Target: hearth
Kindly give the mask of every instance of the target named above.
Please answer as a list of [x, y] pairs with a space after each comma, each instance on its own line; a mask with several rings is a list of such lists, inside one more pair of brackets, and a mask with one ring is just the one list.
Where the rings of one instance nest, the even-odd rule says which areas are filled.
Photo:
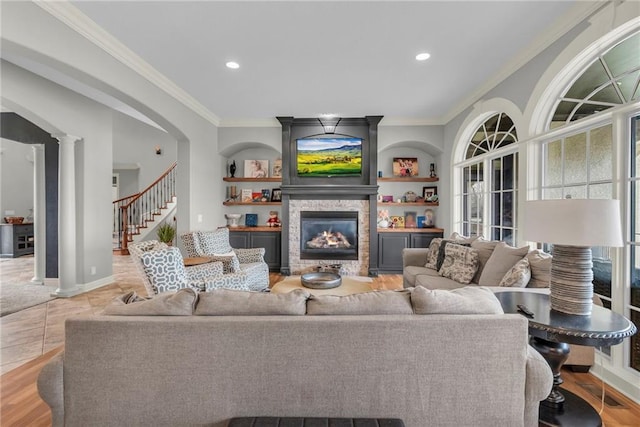
[[345, 260], [358, 260], [358, 211], [321, 211], [317, 212], [303, 211], [300, 214], [300, 259]]

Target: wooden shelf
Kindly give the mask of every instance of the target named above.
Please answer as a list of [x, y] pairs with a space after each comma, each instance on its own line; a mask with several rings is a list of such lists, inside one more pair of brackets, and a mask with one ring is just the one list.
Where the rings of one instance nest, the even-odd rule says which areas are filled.
[[223, 177], [223, 181], [228, 182], [281, 182], [283, 178], [279, 177], [258, 178], [242, 177]]
[[387, 181], [385, 182], [435, 182], [439, 181], [439, 177], [430, 178], [432, 177], [380, 177], [376, 179], [379, 182]]
[[430, 206], [435, 207], [439, 206], [439, 202], [399, 202], [401, 203], [395, 202], [379, 202], [378, 204], [378, 208], [385, 206]]
[[377, 233], [399, 233], [403, 232], [420, 233], [443, 233], [445, 229], [439, 228], [416, 228], [407, 227], [403, 228], [377, 228]]
[[282, 227], [277, 227], [259, 226], [253, 227], [239, 226], [237, 227], [226, 227], [228, 228], [230, 232], [280, 232]]
[[247, 205], [280, 205], [283, 203], [279, 202], [230, 202], [226, 201], [222, 203], [225, 206]]

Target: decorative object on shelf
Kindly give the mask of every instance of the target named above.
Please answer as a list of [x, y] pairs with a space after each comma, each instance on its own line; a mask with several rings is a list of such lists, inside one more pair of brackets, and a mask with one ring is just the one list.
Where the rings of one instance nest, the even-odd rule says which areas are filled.
[[229, 166], [229, 173], [231, 178], [235, 177], [235, 174], [237, 167], [234, 159], [231, 164]]
[[407, 202], [412, 203], [416, 201], [417, 194], [415, 192], [411, 191], [407, 191], [406, 193], [405, 191], [403, 198], [405, 202]]
[[393, 202], [393, 196], [391, 195], [383, 195], [382, 198], [382, 202], [385, 203], [389, 203]]
[[229, 199], [232, 201], [236, 201], [238, 197], [237, 191], [237, 187], [234, 185], [229, 187]]
[[29, 208], [28, 211], [28, 213], [25, 219], [25, 222], [30, 223], [32, 223], [34, 220], [34, 216], [33, 214], [34, 210], [33, 208]]
[[4, 217], [4, 221], [9, 224], [22, 224], [24, 220], [24, 217], [12, 216], [8, 216], [10, 217]]
[[268, 177], [269, 164], [269, 160], [245, 160], [244, 165], [244, 177], [255, 178], [264, 178]]
[[423, 198], [427, 201], [434, 201], [429, 199], [433, 196], [437, 194], [437, 186], [425, 186], [427, 187], [423, 187]]
[[257, 227], [258, 223], [258, 215], [256, 214], [247, 213], [246, 215], [245, 213], [245, 226], [250, 227]]
[[242, 189], [241, 196], [241, 202], [252, 202], [252, 190], [250, 189]]
[[273, 168], [272, 177], [282, 177], [282, 159], [279, 158], [274, 161]]
[[261, 202], [262, 196], [262, 192], [252, 192], [252, 202]]
[[417, 225], [416, 220], [417, 213], [414, 211], [405, 211], [405, 212], [404, 218], [405, 228], [416, 228]]
[[550, 281], [550, 302], [552, 310], [575, 315], [590, 315], [592, 311], [593, 285], [593, 268], [591, 246], [622, 247], [623, 243], [621, 228], [620, 200], [588, 199], [529, 200], [525, 203], [524, 240], [553, 244]]
[[296, 140], [296, 163], [297, 175], [301, 177], [361, 176], [362, 172], [362, 139], [351, 137], [334, 137], [328, 138], [310, 137], [308, 138], [301, 138]]
[[281, 226], [281, 222], [279, 218], [278, 217], [278, 212], [276, 211], [270, 211], [269, 215], [269, 219], [267, 221], [267, 225], [270, 227], [279, 227]]
[[425, 226], [425, 216], [423, 215], [419, 215], [421, 216], [417, 216], [417, 227], [420, 228], [424, 228]]
[[271, 201], [274, 202], [280, 202], [282, 199], [282, 193], [280, 188], [273, 188], [271, 194]]
[[435, 214], [433, 210], [431, 209], [426, 209], [424, 213], [424, 220], [423, 227], [426, 228], [431, 228], [435, 227]]
[[168, 245], [172, 245], [176, 234], [176, 228], [168, 223], [164, 223], [159, 225], [157, 230], [157, 234], [158, 240]]
[[419, 169], [418, 166], [418, 158], [393, 158], [393, 175], [396, 176], [407, 177], [418, 176]]
[[438, 202], [439, 198], [440, 197], [436, 194], [434, 194], [432, 195], [426, 199], [425, 198], [425, 202], [429, 202], [434, 203]]
[[405, 220], [404, 216], [391, 216], [391, 221], [393, 225], [393, 228], [404, 228], [405, 226]]
[[227, 219], [227, 226], [231, 228], [236, 228], [240, 225], [239, 224], [238, 222], [242, 215], [243, 214], [235, 213], [231, 213], [229, 214], [225, 214], [225, 218]]
[[428, 175], [432, 178], [436, 178], [437, 176], [436, 172], [435, 171], [435, 163], [430, 163], [430, 175]]
[[378, 211], [378, 219], [377, 223], [378, 227], [383, 228], [387, 228], [390, 226], [390, 222], [389, 211], [386, 209], [382, 209]]
[[260, 201], [263, 202], [269, 202], [270, 200], [270, 190], [268, 189], [262, 189], [261, 191], [262, 193]]

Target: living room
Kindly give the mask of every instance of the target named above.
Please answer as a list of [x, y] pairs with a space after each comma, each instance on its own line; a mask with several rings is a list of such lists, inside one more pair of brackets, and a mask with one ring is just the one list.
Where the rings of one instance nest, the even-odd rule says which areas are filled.
[[[519, 246], [528, 243], [523, 239], [521, 217], [526, 199], [561, 198], [573, 191], [576, 198], [611, 198], [623, 201], [625, 246], [608, 253], [613, 266], [608, 283], [598, 292], [606, 307], [637, 322], [639, 310], [634, 258], [637, 239], [632, 232], [635, 209], [629, 196], [637, 178], [627, 165], [632, 135], [627, 123], [638, 114], [637, 82], [629, 97], [615, 106], [599, 99], [603, 111], [582, 111], [561, 125], [549, 122], [559, 102], [565, 115], [572, 113], [576, 96], [565, 96], [573, 100], [558, 101], [596, 58], [638, 33], [638, 3], [627, 1], [586, 5], [574, 20], [559, 23], [543, 42], [522, 53], [506, 74], [497, 75], [449, 109], [441, 109], [422, 120], [403, 121], [386, 112], [382, 106], [341, 115], [346, 119], [378, 114], [384, 116], [378, 127], [374, 175], [392, 176], [393, 158], [417, 158], [421, 176], [428, 174], [431, 162], [436, 165], [438, 206], [433, 208], [436, 226], [447, 236], [456, 231], [466, 235], [481, 234]], [[271, 206], [225, 206], [230, 183], [223, 180], [233, 159], [240, 167], [237, 176], [244, 176], [244, 160], [267, 159], [271, 166], [284, 155], [282, 129], [275, 116], [312, 117], [311, 113], [295, 109], [279, 110], [267, 118], [245, 122], [228, 115], [217, 116], [185, 95], [174, 82], [150, 79], [133, 70], [122, 55], [124, 50], [108, 51], [87, 40], [86, 18], [63, 5], [3, 4], [3, 59], [2, 63], [3, 105], [51, 133], [77, 137], [74, 160], [79, 164], [75, 200], [77, 220], [71, 235], [76, 248], [70, 253], [63, 244], [59, 256], [74, 267], [46, 277], [74, 295], [113, 283], [112, 251], [111, 180], [115, 164], [136, 162], [120, 156], [116, 141], [134, 140], [140, 136], [121, 130], [131, 119], [101, 104], [34, 73], [38, 63], [126, 102], [167, 132], [148, 125], [135, 124], [149, 141], [144, 150], [149, 159], [166, 167], [176, 160], [178, 164], [178, 231], [211, 230], [226, 223], [224, 215], [237, 212], [258, 214], [260, 223], [266, 222]], [[492, 218], [491, 189], [479, 185], [478, 165], [488, 173], [494, 159], [506, 162], [516, 158], [514, 204], [511, 208], [512, 221], [478, 221], [478, 216], [465, 213], [465, 208], [481, 210], [484, 218]], [[639, 401], [637, 340], [625, 342], [597, 355], [606, 382]], [[610, 140], [602, 145], [610, 154], [607, 173], [564, 180], [578, 163], [570, 156], [579, 144], [570, 139], [575, 134], [601, 135], [608, 132]], [[482, 145], [473, 142], [479, 128], [500, 113], [510, 118], [517, 130], [517, 140], [483, 157], [469, 155], [469, 147]], [[381, 194], [400, 198], [409, 190], [422, 195], [423, 186], [432, 184], [414, 183], [409, 186], [380, 181]], [[600, 151], [585, 149], [582, 169], [595, 171], [601, 162]], [[157, 155], [148, 135], [164, 133], [163, 155]], [[47, 37], [34, 37], [21, 22], [33, 22]], [[402, 215], [409, 210], [400, 205], [389, 205], [393, 215]], [[462, 204], [471, 193], [482, 205]], [[626, 96], [627, 80], [620, 79], [620, 91]], [[633, 76], [637, 66], [632, 65], [625, 76]], [[149, 171], [147, 162], [139, 170]], [[283, 87], [282, 97], [290, 96]]]

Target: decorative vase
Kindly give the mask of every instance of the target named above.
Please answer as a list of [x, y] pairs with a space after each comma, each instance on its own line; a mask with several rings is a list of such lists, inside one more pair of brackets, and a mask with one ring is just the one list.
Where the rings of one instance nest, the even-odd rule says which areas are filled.
[[235, 160], [233, 160], [229, 167], [229, 170], [231, 178], [233, 178], [235, 175], [236, 169], [236, 165]]
[[381, 228], [388, 228], [389, 224], [389, 221], [385, 219], [378, 221], [378, 226]]
[[234, 213], [230, 213], [232, 214], [225, 214], [225, 218], [227, 219], [227, 223], [228, 227], [232, 228], [236, 228], [239, 226], [238, 222], [242, 214]]

